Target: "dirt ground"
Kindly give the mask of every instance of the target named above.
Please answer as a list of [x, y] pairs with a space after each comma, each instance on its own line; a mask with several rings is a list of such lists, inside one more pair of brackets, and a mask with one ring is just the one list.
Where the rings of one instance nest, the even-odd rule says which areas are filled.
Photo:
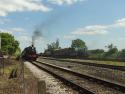
[[[37, 80], [28, 69], [24, 67], [23, 69], [22, 65], [24, 64], [16, 60], [4, 60], [4, 72], [3, 74], [3, 70], [0, 66], [0, 94], [37, 94], [37, 88], [36, 90]], [[10, 75], [12, 74], [12, 70], [15, 70], [15, 74], [14, 75]], [[24, 73], [23, 71], [24, 68]]]

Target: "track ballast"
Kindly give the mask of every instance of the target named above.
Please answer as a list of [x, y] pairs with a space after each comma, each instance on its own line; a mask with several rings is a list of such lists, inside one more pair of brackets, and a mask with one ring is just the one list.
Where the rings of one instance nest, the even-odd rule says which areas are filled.
[[[107, 92], [113, 92], [113, 91], [115, 92], [119, 91], [117, 92], [125, 92], [125, 86], [124, 86], [120, 84], [109, 81], [102, 79], [98, 79], [100, 78], [93, 77], [89, 75], [84, 75], [73, 71], [67, 68], [61, 67], [54, 65], [41, 62], [35, 61], [37, 62], [31, 62], [35, 65], [41, 69], [45, 70], [46, 71], [60, 79], [64, 82], [69, 85], [73, 88], [80, 92], [80, 94], [102, 94], [100, 93], [98, 93], [101, 92], [103, 91], [103, 90], [101, 91], [102, 90], [96, 91], [97, 90], [92, 90], [92, 88], [99, 89], [95, 87], [98, 86], [96, 87], [100, 87], [99, 85], [106, 87], [106, 90], [108, 90], [108, 88], [111, 88], [111, 91], [110, 90]], [[89, 84], [91, 85], [90, 88], [91, 88], [90, 90], [88, 86], [88, 88], [84, 86], [86, 85], [83, 85], [87, 83], [83, 83], [82, 85], [82, 81], [86, 81], [86, 80], [91, 82], [93, 82]], [[116, 94], [114, 93], [105, 93], [103, 94]], [[95, 84], [95, 86], [93, 85], [91, 84]], [[118, 94], [122, 94], [124, 93], [120, 93]], [[67, 78], [68, 76], [69, 78], [69, 79]], [[105, 89], [104, 88], [104, 91], [105, 92]], [[96, 85], [97, 83], [98, 85]], [[67, 76], [64, 76], [65, 75]], [[102, 84], [104, 85], [101, 85]], [[116, 89], [118, 90], [115, 90]]]
[[112, 69], [116, 70], [125, 71], [125, 66], [118, 66], [114, 65], [100, 64], [93, 63], [85, 62], [77, 61], [73, 61], [62, 59], [54, 58], [50, 58], [42, 57], [45, 59], [55, 60], [65, 62], [76, 63], [84, 65], [92, 66], [105, 68]]

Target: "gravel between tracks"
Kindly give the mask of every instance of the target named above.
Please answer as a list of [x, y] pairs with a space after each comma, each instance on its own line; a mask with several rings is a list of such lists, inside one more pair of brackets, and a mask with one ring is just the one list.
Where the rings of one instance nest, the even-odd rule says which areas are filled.
[[43, 62], [50, 63], [58, 66], [65, 67], [69, 68], [77, 72], [84, 73], [82, 74], [87, 74], [95, 76], [106, 79], [117, 82], [123, 84], [125, 83], [125, 71], [114, 70], [112, 69], [98, 67], [85, 65], [75, 63], [65, 62], [58, 61], [54, 60], [40, 59], [41, 58], [37, 59]]
[[25, 62], [26, 67], [30, 69], [30, 70], [33, 74], [35, 77], [40, 79], [45, 80], [46, 84], [47, 91], [46, 89], [47, 93], [48, 94], [77, 94], [79, 93], [66, 86], [60, 81], [52, 76], [46, 72], [37, 68], [37, 67], [32, 64], [28, 62]]
[[105, 86], [100, 84], [97, 84], [97, 83], [83, 78], [78, 76], [73, 75], [67, 72], [54, 68], [53, 68], [49, 66], [47, 66], [41, 63], [41, 65], [39, 62], [38, 66], [39, 65], [46, 69], [50, 71], [54, 71], [53, 72], [58, 74], [59, 75], [63, 76], [63, 77], [76, 83], [83, 87], [88, 89], [94, 92], [96, 93], [94, 94], [125, 94], [121, 92], [111, 88]]

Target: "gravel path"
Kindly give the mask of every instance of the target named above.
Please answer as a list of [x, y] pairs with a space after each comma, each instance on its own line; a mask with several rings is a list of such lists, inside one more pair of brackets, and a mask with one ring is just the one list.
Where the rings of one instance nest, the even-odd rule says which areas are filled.
[[33, 74], [35, 77], [40, 79], [45, 80], [46, 84], [47, 91], [46, 89], [47, 93], [48, 94], [77, 94], [79, 93], [66, 86], [60, 81], [59, 80], [55, 78], [51, 75], [44, 71], [39, 69], [35, 66], [32, 64], [28, 62], [25, 62], [26, 67], [30, 69], [30, 70]]

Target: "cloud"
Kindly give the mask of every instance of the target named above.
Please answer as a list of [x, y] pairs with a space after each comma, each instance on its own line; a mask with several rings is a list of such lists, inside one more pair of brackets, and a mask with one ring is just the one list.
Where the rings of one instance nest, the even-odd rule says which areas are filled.
[[68, 4], [66, 5], [71, 5], [78, 2], [84, 1], [86, 0], [48, 0], [50, 3], [59, 5]]
[[9, 13], [13, 12], [17, 12], [30, 11], [39, 11], [46, 12], [52, 10], [41, 3], [41, 0], [0, 0], [0, 16], [5, 16]]
[[[32, 40], [31, 37], [27, 36], [23, 35], [25, 36], [15, 36], [16, 40], [18, 40], [20, 44], [21, 49], [23, 50], [26, 46], [31, 45], [32, 42], [30, 41]], [[25, 39], [25, 43], [24, 41]]]
[[125, 27], [125, 18], [120, 19], [116, 20], [114, 24], [110, 26], [115, 27], [119, 27], [117, 28], [121, 27]]
[[18, 36], [17, 39], [18, 40], [23, 43], [24, 43], [24, 39], [25, 41], [26, 42], [31, 43], [31, 37], [25, 36]]
[[[26, 47], [30, 46], [32, 43], [32, 37], [30, 36], [25, 35], [21, 35], [19, 36], [15, 36], [16, 40], [18, 40], [20, 44], [21, 50], [22, 50]], [[44, 38], [40, 38], [36, 40], [35, 41], [35, 47], [38, 47], [36, 48], [38, 52], [44, 51], [44, 47], [45, 49], [47, 44], [48, 44], [46, 39]], [[25, 43], [24, 41], [25, 39]], [[41, 46], [42, 44], [42, 48]]]
[[75, 38], [75, 36], [71, 35], [67, 35], [62, 37], [65, 39], [71, 40]]
[[22, 28], [11, 28], [10, 31], [15, 32], [23, 32], [26, 31]]
[[[53, 9], [47, 6], [48, 5], [43, 4], [43, 0], [0, 0], [0, 16], [6, 16], [10, 13], [17, 12], [32, 11], [36, 11], [47, 12], [52, 10]], [[78, 2], [84, 1], [86, 0], [47, 0], [47, 4], [50, 4], [48, 3], [52, 4], [61, 5], [65, 4], [70, 5], [74, 4]]]
[[26, 31], [22, 28], [9, 28], [7, 29], [0, 29], [1, 32], [11, 33], [11, 34], [16, 32], [20, 33], [18, 32], [24, 32]]
[[31, 39], [32, 41], [31, 37], [27, 36], [23, 35], [25, 36], [21, 35], [23, 36], [18, 36], [17, 39], [18, 40], [23, 43], [24, 43], [24, 41], [24, 39], [26, 43], [27, 42], [31, 43]]
[[107, 25], [93, 25], [87, 26], [80, 28], [77, 29], [70, 34], [77, 35], [99, 35], [97, 34], [102, 35], [104, 35], [108, 33], [110, 29], [119, 28], [125, 28], [125, 18], [121, 18], [123, 19], [119, 19], [115, 21], [111, 24]]
[[109, 32], [105, 30], [108, 28], [108, 27], [100, 25], [94, 25], [92, 26], [87, 26], [83, 28], [79, 28], [75, 31], [71, 33], [74, 35], [92, 35], [103, 34], [107, 34]]
[[2, 24], [2, 25], [11, 21], [12, 20], [8, 19], [4, 18], [5, 19], [0, 19], [0, 24]]

